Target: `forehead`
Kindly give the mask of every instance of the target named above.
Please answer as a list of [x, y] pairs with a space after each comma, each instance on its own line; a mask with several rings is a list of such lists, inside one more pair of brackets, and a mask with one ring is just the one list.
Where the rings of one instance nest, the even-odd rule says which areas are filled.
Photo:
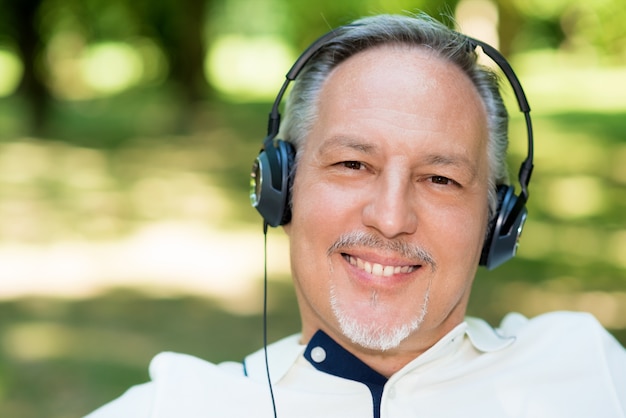
[[[463, 104], [476, 106], [483, 111], [484, 106], [476, 88], [467, 74], [453, 62], [442, 57], [435, 51], [426, 47], [399, 43], [380, 45], [357, 53], [335, 67], [322, 85], [320, 99], [332, 97], [333, 91], [342, 94], [360, 92], [365, 95], [382, 94], [395, 101], [399, 95], [406, 99], [423, 100], [425, 96], [431, 96], [429, 104], [444, 104], [446, 108], [453, 110]], [[418, 100], [414, 104], [421, 104]]]
[[383, 45], [360, 52], [340, 64], [332, 71], [323, 84], [318, 99], [318, 116], [308, 140], [318, 141], [334, 130], [342, 130], [333, 134], [341, 135], [358, 132], [391, 137], [397, 135], [431, 136], [450, 138], [463, 138], [484, 141], [488, 134], [485, 107], [476, 88], [468, 76], [453, 63], [446, 60], [427, 48], [407, 45]]

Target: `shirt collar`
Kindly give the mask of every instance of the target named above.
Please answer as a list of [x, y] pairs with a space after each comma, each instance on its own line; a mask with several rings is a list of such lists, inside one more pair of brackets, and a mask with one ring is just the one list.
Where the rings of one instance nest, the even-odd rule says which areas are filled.
[[501, 350], [509, 346], [515, 342], [516, 338], [515, 336], [508, 336], [501, 333], [496, 329], [491, 326], [485, 321], [481, 319], [472, 317], [466, 317], [464, 323], [467, 324], [466, 333], [474, 347], [481, 352], [492, 352]]
[[[301, 338], [301, 334], [296, 334], [273, 343], [267, 347], [267, 356], [272, 384], [278, 382], [288, 371], [302, 354], [306, 346], [300, 343]], [[259, 381], [267, 381], [267, 374], [264, 349], [261, 349], [247, 356], [244, 361], [244, 369], [246, 376]]]
[[317, 370], [340, 377], [351, 380], [359, 381], [368, 385], [383, 386], [387, 380], [384, 376], [379, 374], [364, 363], [351, 353], [345, 349], [322, 331], [317, 331], [311, 339], [304, 352], [304, 356]]
[[[268, 346], [268, 360], [271, 380], [274, 384], [283, 377], [302, 354], [317, 370], [352, 380], [378, 382], [385, 378], [374, 371], [338, 344], [322, 331], [318, 331], [306, 346], [299, 343], [300, 334], [293, 335]], [[474, 317], [466, 317], [464, 322], [458, 325], [432, 347], [410, 363], [414, 366], [432, 361], [456, 350], [463, 342], [463, 336], [467, 336], [474, 348], [481, 352], [492, 352], [501, 350], [511, 345], [515, 341], [515, 337], [503, 335], [485, 321]], [[246, 357], [244, 364], [246, 373], [249, 377], [257, 379], [267, 379], [264, 350], [262, 349]]]

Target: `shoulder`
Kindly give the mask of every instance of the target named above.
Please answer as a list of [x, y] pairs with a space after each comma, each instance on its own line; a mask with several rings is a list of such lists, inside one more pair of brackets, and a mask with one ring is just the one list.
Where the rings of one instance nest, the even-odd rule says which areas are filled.
[[[476, 354], [473, 360], [458, 366], [465, 374], [466, 382], [470, 381], [479, 389], [475, 399], [481, 399], [479, 392], [497, 391], [505, 398], [517, 398], [541, 412], [530, 416], [597, 416], [626, 417], [626, 351], [610, 333], [591, 314], [574, 312], [552, 312], [530, 318], [514, 313], [507, 315], [498, 328], [489, 328], [484, 321], [474, 318], [467, 321], [470, 328], [469, 336]], [[510, 343], [497, 345], [483, 343], [499, 339]], [[474, 344], [476, 339], [482, 344]], [[569, 411], [568, 415], [562, 411]]]
[[183, 379], [186, 381], [200, 379], [217, 375], [226, 374], [234, 376], [244, 376], [243, 363], [229, 362], [215, 364], [191, 355], [172, 352], [162, 352], [155, 356], [152, 360], [149, 367], [150, 375], [152, 381], [175, 379]]
[[[171, 398], [193, 398], [197, 396], [196, 392], [202, 388], [207, 389], [223, 381], [243, 376], [243, 367], [241, 363], [230, 362], [217, 365], [190, 355], [171, 352], [162, 352], [152, 359], [149, 369], [151, 380], [146, 383], [131, 387], [123, 395], [98, 409], [85, 418], [134, 418], [160, 416], [162, 411], [167, 409]], [[192, 411], [184, 411], [184, 406], [177, 412], [185, 412], [184, 416], [194, 416]]]
[[556, 311], [546, 313], [530, 318], [516, 312], [508, 313], [503, 319], [499, 329], [509, 329], [520, 330], [528, 326], [532, 327], [546, 325], [555, 326], [553, 325], [567, 326], [584, 324], [589, 327], [593, 327], [600, 326], [598, 321], [593, 315], [584, 312], [564, 311]]
[[586, 387], [591, 390], [602, 391], [608, 402], [617, 405], [622, 405], [617, 408], [626, 414], [626, 350], [599, 322], [593, 315], [587, 313], [571, 312], [553, 312], [540, 315], [529, 320], [518, 314], [510, 314], [505, 317], [498, 332], [515, 337], [516, 341], [510, 348], [515, 351], [516, 360], [529, 369], [539, 367], [549, 382], [551, 376], [569, 376], [570, 384], [579, 379], [586, 381]]
[[614, 353], [617, 357], [626, 356], [626, 351], [617, 341], [599, 322], [594, 316], [588, 313], [579, 312], [558, 311], [543, 314], [529, 319], [517, 313], [512, 313], [505, 316], [500, 325], [495, 331], [501, 336], [513, 338], [517, 342], [511, 346], [529, 350], [534, 349], [546, 353], [558, 351], [563, 355], [569, 352], [575, 352], [578, 357], [585, 355], [594, 356], [609, 352]]
[[615, 341], [594, 316], [584, 312], [558, 311], [543, 314], [529, 319], [518, 313], [511, 313], [504, 317], [497, 331], [503, 335], [524, 339], [532, 339], [536, 342], [542, 340], [551, 341], [556, 339], [564, 343], [576, 341], [594, 345], [606, 340]]
[[[270, 411], [271, 406], [268, 402], [264, 355], [262, 350], [247, 357], [245, 363], [229, 362], [215, 364], [191, 355], [171, 352], [162, 352], [153, 358], [149, 366], [150, 382], [133, 387], [117, 399], [105, 405], [86, 418], [135, 418], [176, 417], [180, 416], [193, 417], [218, 416], [222, 417], [257, 416], [263, 411]], [[279, 370], [288, 369], [300, 350], [297, 336], [292, 336], [268, 346], [269, 353]], [[250, 376], [251, 371], [255, 374]]]
[[467, 333], [471, 340], [474, 347], [483, 352], [499, 351], [504, 348], [516, 349], [538, 347], [544, 345], [555, 348], [570, 344], [574, 344], [578, 346], [597, 347], [598, 344], [609, 343], [614, 340], [592, 314], [577, 312], [558, 311], [544, 314], [531, 318], [526, 317], [518, 313], [509, 313], [503, 319], [499, 327], [493, 328], [482, 319], [471, 317], [466, 317]]

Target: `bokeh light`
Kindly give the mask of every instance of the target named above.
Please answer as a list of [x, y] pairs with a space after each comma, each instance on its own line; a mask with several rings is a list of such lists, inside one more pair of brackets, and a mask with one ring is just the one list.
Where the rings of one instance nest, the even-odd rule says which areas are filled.
[[284, 76], [295, 58], [295, 54], [287, 44], [279, 38], [266, 36], [262, 37], [250, 37], [235, 35], [227, 35], [215, 40], [207, 56], [205, 69], [210, 79], [219, 90], [236, 100], [267, 100], [276, 95], [279, 87], [284, 80]]
[[21, 62], [17, 57], [14, 52], [4, 49], [0, 49], [0, 97], [8, 96], [15, 92], [23, 73], [23, 67]]

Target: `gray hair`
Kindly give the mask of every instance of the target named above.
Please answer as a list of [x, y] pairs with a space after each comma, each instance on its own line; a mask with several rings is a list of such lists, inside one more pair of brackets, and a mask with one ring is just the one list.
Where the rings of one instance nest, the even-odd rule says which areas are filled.
[[297, 77], [287, 100], [284, 113], [285, 117], [280, 130], [279, 137], [291, 143], [296, 150], [296, 165], [299, 158], [298, 151], [317, 119], [319, 94], [325, 81], [333, 69], [348, 58], [366, 49], [387, 44], [403, 44], [423, 46], [432, 50], [442, 58], [455, 64], [468, 76], [475, 86], [486, 107], [489, 135], [488, 148], [489, 174], [489, 208], [490, 218], [495, 213], [497, 204], [496, 185], [509, 183], [506, 162], [506, 153], [508, 142], [508, 114], [500, 95], [498, 78], [494, 72], [487, 68], [478, 64], [477, 55], [468, 38], [423, 13], [413, 16], [389, 15], [380, 15], [359, 19], [348, 29], [342, 32], [322, 47], [305, 66]]

